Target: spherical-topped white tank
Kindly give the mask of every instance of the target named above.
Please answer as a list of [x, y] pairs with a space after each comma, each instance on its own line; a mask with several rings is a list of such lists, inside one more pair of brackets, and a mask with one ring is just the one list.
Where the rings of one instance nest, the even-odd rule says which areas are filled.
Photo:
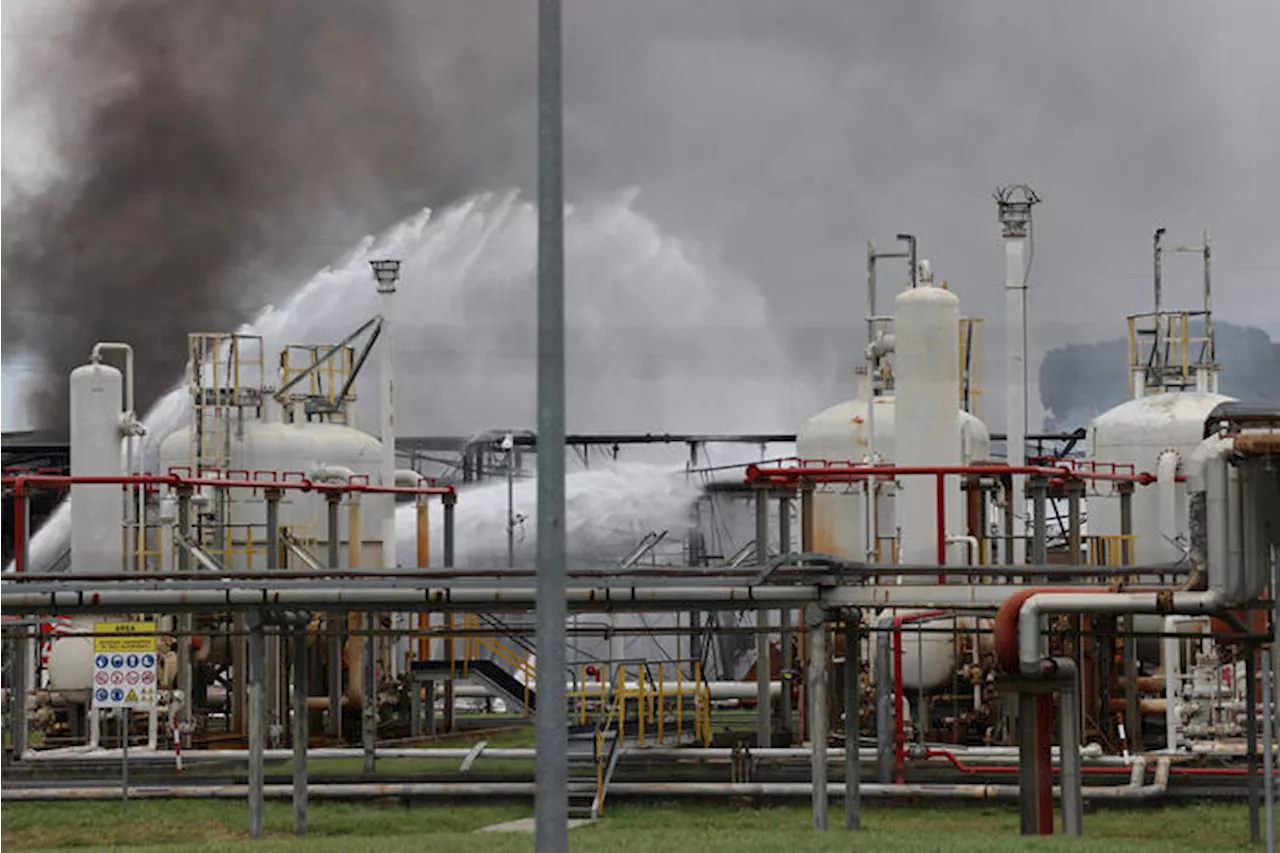
[[[1089, 434], [1090, 455], [1095, 462], [1132, 464], [1136, 473], [1166, 474], [1165, 483], [1137, 487], [1132, 500], [1133, 534], [1137, 537], [1134, 560], [1141, 565], [1181, 560], [1189, 526], [1185, 484], [1169, 479], [1180, 474], [1183, 465], [1202, 440], [1205, 421], [1215, 407], [1234, 398], [1218, 394], [1194, 392], [1173, 392], [1149, 395], [1122, 403], [1094, 419]], [[1121, 533], [1119, 497], [1103, 484], [1087, 498], [1087, 522], [1090, 535], [1117, 535]]]
[[[70, 376], [70, 474], [75, 477], [118, 477], [123, 475], [122, 446], [123, 376], [118, 369], [99, 362], [74, 368]], [[71, 489], [71, 573], [110, 573], [122, 570], [123, 495], [120, 485], [72, 485]], [[96, 621], [91, 617], [76, 617], [68, 629], [51, 644], [48, 668], [48, 687], [61, 693], [68, 702], [87, 703], [92, 688], [93, 642], [91, 635]]]
[[[959, 299], [949, 290], [924, 284], [901, 292], [895, 299], [894, 332], [895, 345], [896, 437], [897, 465], [907, 467], [960, 466], [962, 446], [959, 414]], [[936, 482], [928, 476], [903, 476], [896, 505], [902, 540], [901, 551], [903, 563], [938, 563], [938, 521], [936, 517]], [[946, 534], [963, 534], [958, 478], [952, 478], [955, 497], [948, 496], [944, 522]]]
[[[122, 443], [123, 378], [120, 371], [108, 365], [96, 363], [75, 368], [70, 375], [70, 472], [73, 477], [99, 476], [118, 477], [123, 474]], [[122, 491], [119, 485], [81, 485], [71, 486], [71, 572], [115, 572], [121, 570], [123, 506]]]
[[[334, 473], [349, 471], [376, 485], [380, 474], [380, 443], [374, 436], [340, 424], [307, 422], [292, 424], [264, 421], [246, 421], [241, 437], [232, 438], [230, 469], [314, 477], [322, 467]], [[316, 556], [324, 557], [323, 543], [328, 541], [326, 500], [320, 494], [285, 491], [280, 504], [280, 523], [291, 527], [298, 538], [316, 542]], [[366, 567], [380, 566], [380, 521], [394, 510], [394, 498], [389, 495], [364, 494], [360, 497], [361, 563]], [[229, 522], [235, 526], [257, 526], [256, 539], [263, 540], [262, 526], [265, 520], [265, 500], [261, 491], [255, 494], [245, 489], [232, 489]], [[191, 432], [185, 427], [166, 438], [161, 448], [162, 471], [190, 465]], [[339, 540], [347, 542], [348, 512], [345, 506], [339, 515]], [[263, 568], [262, 555], [257, 554], [253, 568]], [[234, 534], [243, 539], [243, 527]]]
[[[797, 433], [797, 454], [801, 459], [861, 463], [869, 457], [869, 436], [866, 399], [855, 399], [832, 406], [809, 419]], [[842, 484], [827, 484], [816, 487], [813, 500], [815, 518], [813, 548], [819, 552], [859, 561], [866, 558], [864, 493], [861, 488]], [[895, 397], [875, 397], [875, 454], [881, 462], [896, 462], [896, 434]], [[980, 419], [957, 408], [962, 464], [989, 458], [990, 446], [989, 431]], [[895, 536], [895, 488], [881, 485], [877, 502], [877, 527], [881, 541], [881, 562], [889, 562], [891, 554], [886, 542]], [[948, 501], [960, 506], [961, 496], [958, 479], [948, 483]]]

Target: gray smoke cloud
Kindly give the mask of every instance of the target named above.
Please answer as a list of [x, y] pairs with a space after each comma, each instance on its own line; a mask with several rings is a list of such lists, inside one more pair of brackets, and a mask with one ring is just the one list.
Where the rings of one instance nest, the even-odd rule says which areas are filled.
[[[21, 87], [29, 100], [34, 86], [52, 108], [72, 115], [56, 136], [59, 175], [33, 193], [6, 182], [3, 257], [4, 353], [33, 356], [41, 372], [31, 384], [37, 423], [53, 427], [66, 421], [65, 371], [85, 359], [94, 340], [127, 340], [137, 348], [139, 405], [145, 408], [172, 379], [174, 365], [182, 362], [187, 331], [231, 329], [278, 292], [280, 282], [301, 280], [364, 234], [388, 226], [425, 205], [443, 204], [485, 181], [503, 180], [501, 148], [514, 138], [488, 131], [489, 116], [469, 101], [486, 93], [482, 74], [473, 79], [474, 61], [449, 43], [483, 18], [484, 4], [452, 4], [407, 34], [395, 3], [292, 0], [172, 3], [136, 0], [82, 5], [67, 18], [52, 51], [19, 45], [27, 61], [11, 66], [5, 94]], [[419, 62], [422, 55], [437, 65], [432, 81], [424, 81]]]
[[[991, 193], [999, 182], [1027, 180], [1041, 192], [1031, 296], [1032, 358], [1070, 341], [1110, 339], [1123, 331], [1123, 315], [1150, 308], [1148, 244], [1153, 227], [1166, 224], [1173, 241], [1191, 241], [1206, 225], [1214, 229], [1218, 314], [1280, 332], [1280, 307], [1267, 295], [1280, 275], [1280, 164], [1273, 152], [1280, 130], [1280, 74], [1270, 35], [1280, 30], [1280, 5], [1264, 0], [1226, 4], [1175, 2], [1037, 4], [917, 2], [856, 5], [840, 0], [566, 0], [565, 86], [569, 197], [635, 184], [645, 213], [759, 283], [790, 338], [801, 381], [825, 388], [832, 400], [849, 394], [861, 344], [863, 241], [911, 230], [940, 277], [960, 293], [966, 313], [988, 317], [985, 420], [1002, 428], [1000, 381], [1003, 262]], [[168, 357], [190, 325], [223, 326], [367, 232], [415, 208], [477, 189], [533, 186], [534, 4], [527, 2], [266, 2], [162, 4], [135, 2], [85, 5], [54, 60], [21, 45], [44, 101], [88, 117], [60, 138], [67, 147], [63, 177], [35, 196], [5, 202], [5, 345], [79, 357], [94, 337], [147, 338], [151, 358]], [[1195, 307], [1197, 271], [1189, 263], [1169, 271], [1170, 301]], [[162, 333], [144, 318], [150, 304], [170, 315]]]

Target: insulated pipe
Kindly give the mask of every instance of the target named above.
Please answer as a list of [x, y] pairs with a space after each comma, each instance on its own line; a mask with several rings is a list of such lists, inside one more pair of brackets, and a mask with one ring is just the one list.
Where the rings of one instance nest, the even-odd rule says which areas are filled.
[[1046, 587], [1020, 590], [1002, 605], [996, 616], [995, 641], [997, 659], [1004, 670], [1012, 674], [1035, 672], [1044, 656], [1040, 648], [1040, 617], [1046, 613], [1153, 614], [1213, 615], [1227, 606], [1225, 600], [1216, 591], [1200, 592], [1115, 592], [1102, 588], [1063, 588]]
[[1176, 479], [1181, 457], [1177, 450], [1169, 449], [1160, 454], [1157, 465], [1157, 490], [1159, 531], [1162, 541], [1159, 546], [1159, 552], [1168, 552], [1177, 546], [1173, 544], [1179, 534]]
[[807, 649], [809, 654], [806, 691], [809, 702], [809, 724], [811, 732], [812, 821], [814, 830], [822, 832], [828, 830], [828, 735], [829, 713], [827, 699], [827, 660], [825, 614], [818, 605], [809, 605], [805, 610], [805, 618], [808, 635]]
[[[537, 786], [532, 782], [421, 782], [417, 783], [348, 783], [310, 784], [308, 791], [311, 799], [369, 799], [433, 797], [499, 797], [534, 796]], [[812, 797], [811, 783], [635, 782], [614, 782], [608, 789], [612, 797], [642, 796], [653, 797], [681, 796], [702, 797]], [[861, 796], [877, 798], [1017, 800], [1018, 786], [969, 784], [916, 784], [890, 785], [867, 783], [860, 785]], [[1135, 802], [1161, 799], [1168, 791], [1168, 759], [1160, 759], [1152, 785], [1099, 786], [1084, 787], [1083, 799], [1096, 801]], [[246, 785], [222, 785], [214, 786], [147, 786], [130, 789], [131, 799], [244, 799], [248, 790]], [[112, 787], [24, 788], [6, 790], [5, 797], [14, 801], [119, 799], [119, 790]], [[263, 795], [277, 800], [292, 797], [292, 784], [263, 785]], [[846, 787], [841, 781], [829, 783], [828, 792], [843, 797]]]

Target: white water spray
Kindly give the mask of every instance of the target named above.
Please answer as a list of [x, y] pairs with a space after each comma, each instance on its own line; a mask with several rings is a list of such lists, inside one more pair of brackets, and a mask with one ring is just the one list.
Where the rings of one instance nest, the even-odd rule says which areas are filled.
[[[813, 407], [811, 400], [797, 400], [782, 346], [772, 328], [767, 304], [755, 286], [709, 262], [699, 263], [681, 243], [665, 235], [635, 208], [635, 192], [605, 202], [571, 209], [566, 213], [568, 424], [572, 431], [781, 431]], [[269, 306], [239, 331], [262, 335], [268, 362], [287, 344], [335, 342], [376, 312], [376, 295], [367, 263], [372, 256], [402, 258], [396, 362], [404, 375], [397, 382], [397, 421], [401, 434], [470, 434], [490, 426], [533, 424], [535, 400], [535, 328], [536, 208], [513, 193], [477, 195], [436, 215], [426, 209], [377, 238], [365, 238], [343, 260], [319, 272], [279, 307]], [[674, 489], [671, 477], [621, 468], [617, 475], [570, 474], [568, 546], [576, 557], [624, 553], [641, 536], [687, 510], [689, 495]], [[481, 558], [463, 549], [505, 549], [505, 489], [499, 513], [477, 488], [459, 500], [458, 561]], [[178, 385], [149, 411], [141, 451], [143, 469], [157, 471], [161, 441], [189, 420], [187, 388]], [[68, 548], [70, 515], [66, 501], [31, 540], [31, 571], [48, 571]], [[357, 419], [372, 424], [376, 368], [370, 365], [357, 384]], [[533, 547], [532, 497], [527, 502], [523, 554]], [[473, 500], [481, 504], [473, 516], [466, 507]], [[413, 537], [402, 523], [398, 538]]]

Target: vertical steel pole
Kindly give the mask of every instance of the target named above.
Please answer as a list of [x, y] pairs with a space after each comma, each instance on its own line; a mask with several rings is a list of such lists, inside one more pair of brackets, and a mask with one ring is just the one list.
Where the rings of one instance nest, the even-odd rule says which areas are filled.
[[514, 531], [515, 527], [514, 506], [514, 447], [509, 447], [506, 452], [507, 482], [507, 562], [508, 568], [513, 568], [515, 564], [515, 552]]
[[[442, 564], [445, 569], [451, 569], [454, 565], [455, 543], [454, 545], [456, 494], [451, 492], [443, 495], [443, 517]], [[452, 733], [454, 724], [454, 680], [451, 673], [443, 685], [443, 720], [446, 733]], [[446, 640], [446, 657], [452, 662], [454, 641], [451, 637]], [[428, 692], [428, 700], [431, 705], [431, 713], [434, 714], [434, 693]], [[432, 734], [434, 734], [434, 719], [432, 718]]]
[[1061, 695], [1061, 796], [1064, 833], [1069, 836], [1082, 836], [1083, 805], [1082, 800], [1082, 774], [1080, 749], [1081, 731], [1079, 676], [1075, 675], [1070, 684], [1064, 686]]
[[568, 850], [567, 807], [567, 728], [565, 623], [567, 616], [565, 565], [565, 481], [564, 227], [561, 0], [538, 0], [538, 270], [537, 565], [537, 610], [536, 645], [539, 672], [536, 729], [536, 762], [535, 844], [539, 853], [561, 853]]
[[[347, 625], [346, 614], [330, 612], [325, 614], [325, 621], [328, 631], [328, 684], [329, 712], [327, 731], [330, 736], [340, 739], [342, 727], [343, 668], [342, 661], [345, 629]], [[341, 493], [335, 491], [327, 494], [327, 569], [336, 570], [340, 567], [340, 513]]]
[[[756, 675], [757, 683], [757, 748], [767, 748], [771, 746], [772, 717], [771, 700], [772, 671], [769, 647], [769, 611], [762, 608], [757, 611], [757, 631], [756, 635], [757, 657]], [[763, 572], [768, 556], [769, 531], [768, 526], [768, 491], [762, 487], [757, 487], [755, 492], [756, 512], [756, 560], [759, 570]]]
[[1036, 715], [1036, 695], [1029, 692], [1019, 692], [1017, 697], [1019, 744], [1019, 797], [1022, 835], [1038, 835], [1037, 806], [1037, 765], [1036, 746], [1037, 738]]
[[362, 647], [362, 682], [361, 723], [362, 745], [364, 756], [364, 771], [366, 775], [373, 775], [376, 767], [377, 689], [376, 683], [375, 648], [376, 637], [374, 635], [376, 613], [366, 611], [363, 615], [362, 624], [366, 634]]
[[[274, 632], [267, 637], [267, 658], [266, 681], [267, 686], [269, 727], [273, 728], [284, 724], [284, 711], [282, 699], [285, 682], [283, 671], [284, 646], [280, 633]], [[268, 572], [279, 571], [281, 567], [281, 549], [279, 507], [283, 494], [281, 490], [268, 488], [264, 490], [266, 505], [266, 568]]]
[[1133, 532], [1132, 501], [1135, 486], [1131, 483], [1119, 483], [1117, 487], [1120, 497], [1121, 551], [1121, 565], [1127, 566], [1136, 563], [1136, 558], [1131, 539]]
[[[179, 707], [180, 730], [173, 735], [186, 745], [192, 717], [193, 703], [193, 672], [195, 664], [192, 653], [192, 633], [194, 625], [193, 613], [183, 613], [178, 616], [179, 629], [178, 644], [178, 687], [182, 694], [182, 701]], [[178, 529], [186, 542], [191, 542], [191, 502], [193, 489], [189, 486], [179, 486], [176, 490], [178, 499], [177, 516]], [[185, 545], [177, 550], [177, 568], [180, 575], [187, 576], [191, 570], [191, 553]]]
[[266, 732], [266, 705], [264, 691], [266, 650], [262, 618], [260, 612], [251, 612], [247, 614], [250, 631], [247, 667], [248, 729], [249, 743], [248, 804], [249, 831], [252, 838], [261, 839], [264, 827], [264, 751]]
[[1273, 716], [1275, 709], [1271, 701], [1271, 657], [1275, 650], [1271, 653], [1262, 651], [1263, 711], [1264, 785], [1264, 823], [1266, 830], [1266, 848], [1269, 853], [1276, 853], [1275, 786], [1273, 775]]
[[1047, 505], [1049, 485], [1047, 478], [1042, 475], [1037, 475], [1032, 477], [1030, 484], [1031, 488], [1034, 513], [1033, 543], [1033, 551], [1032, 562], [1039, 567], [1047, 564]]
[[844, 705], [845, 709], [845, 824], [846, 830], [857, 830], [861, 828], [860, 777], [860, 671], [860, 611], [853, 610], [846, 613], [845, 643]]
[[297, 836], [304, 837], [307, 833], [308, 807], [308, 775], [307, 770], [308, 724], [307, 698], [309, 694], [309, 684], [307, 635], [308, 619], [300, 617], [294, 634], [293, 741], [293, 801], [294, 831]]
[[1258, 844], [1261, 838], [1260, 813], [1260, 800], [1258, 786], [1258, 771], [1259, 767], [1257, 738], [1258, 734], [1257, 703], [1257, 648], [1247, 640], [1245, 644], [1246, 682], [1246, 734], [1249, 820], [1250, 826], [1250, 844]]
[[[15, 658], [13, 663], [12, 732], [13, 754], [18, 761], [23, 760], [28, 744], [27, 698], [33, 686], [33, 646], [30, 627], [23, 627], [15, 644]], [[29, 502], [25, 485], [20, 479], [14, 490], [15, 518], [15, 570], [24, 573], [29, 565], [30, 521]]]
[[828, 735], [829, 715], [827, 697], [827, 664], [825, 614], [819, 606], [811, 604], [805, 610], [805, 618], [808, 635], [807, 649], [809, 654], [806, 691], [809, 701], [809, 721], [811, 740], [812, 823], [815, 831], [826, 831], [828, 827]]
[[129, 737], [131, 725], [131, 708], [127, 706], [122, 709], [121, 726], [122, 756], [122, 800], [127, 806], [129, 795]]
[[[787, 607], [779, 611], [780, 685], [780, 694], [781, 728], [790, 745], [793, 712], [790, 689], [791, 682], [792, 646], [791, 611]], [[779, 522], [778, 526], [779, 552], [782, 556], [791, 552], [791, 516], [792, 502], [789, 494], [783, 493], [779, 498]]]

